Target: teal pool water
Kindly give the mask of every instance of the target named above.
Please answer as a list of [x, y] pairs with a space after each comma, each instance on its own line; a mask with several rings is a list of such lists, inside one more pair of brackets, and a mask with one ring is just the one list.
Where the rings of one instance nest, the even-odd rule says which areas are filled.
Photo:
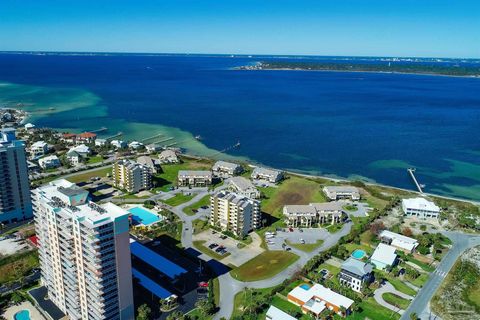
[[356, 259], [361, 259], [366, 256], [366, 252], [360, 249], [356, 249], [352, 254], [352, 257]]
[[128, 210], [132, 215], [132, 218], [136, 224], [138, 224], [149, 225], [157, 222], [161, 220], [162, 219], [158, 216], [140, 207], [135, 207]]
[[14, 315], [14, 320], [31, 320], [30, 315], [30, 314], [29, 310], [22, 310], [18, 312]]
[[300, 285], [301, 288], [305, 290], [309, 290], [310, 288], [311, 287], [307, 284], [304, 284]]

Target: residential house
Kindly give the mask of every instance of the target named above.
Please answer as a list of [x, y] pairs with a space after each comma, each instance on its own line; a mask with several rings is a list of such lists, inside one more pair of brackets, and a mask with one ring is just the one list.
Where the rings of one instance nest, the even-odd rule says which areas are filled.
[[180, 170], [178, 173], [178, 186], [185, 187], [206, 187], [212, 185], [212, 174], [210, 171], [206, 171], [198, 170], [200, 171], [190, 170]]
[[137, 141], [133, 141], [128, 145], [129, 147], [130, 148], [135, 150], [140, 148], [144, 146], [143, 144]]
[[174, 150], [169, 149], [162, 151], [159, 155], [159, 159], [161, 164], [168, 164], [175, 163], [179, 163], [179, 159], [176, 152]]
[[339, 275], [339, 282], [343, 285], [349, 287], [353, 290], [357, 292], [361, 292], [364, 284], [369, 284], [373, 279], [373, 266], [369, 263], [364, 262], [360, 260], [350, 257], [342, 263], [341, 268]]
[[112, 175], [113, 186], [117, 188], [123, 189], [130, 193], [134, 193], [138, 192], [142, 190], [149, 190], [152, 186], [152, 173], [150, 167], [133, 161], [131, 160], [126, 159], [117, 161], [113, 164]]
[[251, 178], [257, 180], [263, 180], [267, 181], [271, 183], [277, 183], [282, 180], [284, 176], [282, 171], [276, 170], [260, 167], [255, 167], [251, 175]]
[[392, 267], [396, 265], [397, 261], [396, 248], [392, 246], [383, 243], [379, 243], [377, 247], [374, 252], [370, 258], [371, 263], [375, 266], [376, 269], [383, 270], [388, 267]]
[[43, 169], [49, 169], [56, 168], [61, 166], [61, 162], [60, 161], [56, 155], [51, 155], [46, 157], [45, 157], [38, 160], [39, 166]]
[[82, 156], [77, 152], [73, 150], [71, 150], [66, 153], [66, 157], [71, 166], [78, 166], [82, 161]]
[[220, 160], [215, 163], [212, 168], [213, 174], [220, 177], [225, 177], [238, 175], [242, 173], [243, 169], [241, 165], [234, 163], [223, 161]]
[[152, 173], [158, 173], [162, 172], [161, 166], [160, 165], [160, 161], [156, 159], [152, 159], [151, 157], [147, 156], [141, 156], [137, 158], [136, 162], [146, 166], [150, 168]]
[[283, 213], [287, 223], [289, 226], [298, 227], [311, 227], [317, 224], [324, 224], [329, 223], [334, 224], [342, 221], [343, 213], [342, 206], [336, 202], [332, 202], [328, 203], [312, 203], [308, 205], [285, 205], [283, 208]]
[[80, 145], [74, 147], [69, 150], [69, 152], [72, 151], [74, 151], [79, 154], [82, 158], [86, 158], [90, 155], [91, 151], [89, 147], [84, 144], [80, 144]]
[[164, 148], [161, 145], [153, 143], [154, 144], [150, 144], [146, 146], [146, 150], [151, 153], [160, 151]]
[[42, 141], [38, 141], [34, 143], [33, 143], [30, 148], [30, 158], [33, 159], [37, 159], [45, 155], [48, 151], [49, 150], [48, 145], [46, 142]]
[[25, 130], [29, 131], [34, 129], [35, 127], [35, 125], [31, 123], [28, 123], [24, 125]]
[[238, 194], [254, 199], [259, 199], [261, 194], [260, 193], [250, 180], [240, 176], [236, 176], [229, 179], [228, 180], [228, 188], [232, 191]]
[[126, 148], [128, 145], [125, 141], [121, 140], [112, 140], [110, 143], [112, 146], [118, 149]]
[[78, 135], [77, 136], [77, 143], [85, 143], [87, 144], [94, 143], [97, 137], [97, 134], [90, 132], [84, 132]]
[[336, 200], [343, 199], [360, 200], [360, 193], [358, 188], [351, 186], [324, 186], [323, 191], [329, 200], [335, 201]]
[[413, 253], [418, 245], [419, 245], [417, 240], [413, 238], [407, 237], [397, 233], [392, 232], [387, 230], [383, 230], [379, 235], [380, 240], [384, 243], [392, 246], [407, 253]]
[[438, 218], [440, 213], [440, 209], [435, 203], [419, 197], [420, 198], [402, 199], [402, 208], [406, 216], [414, 216], [425, 219], [428, 218]]
[[63, 133], [62, 136], [61, 140], [65, 142], [70, 144], [74, 144], [76, 143], [77, 135], [73, 133]]
[[95, 146], [100, 146], [100, 147], [104, 146], [108, 144], [108, 141], [106, 139], [102, 139], [99, 138], [95, 139]]
[[291, 316], [287, 313], [281, 310], [274, 306], [270, 306], [266, 314], [266, 320], [297, 320], [295, 317]]
[[[307, 314], [309, 313], [315, 316], [319, 316], [325, 309], [331, 310], [340, 315], [344, 316], [350, 314], [350, 309], [354, 302], [354, 301], [319, 284], [315, 284], [312, 286], [304, 284], [296, 287], [293, 290], [289, 292], [287, 297], [288, 301], [301, 307], [302, 312]], [[344, 308], [346, 314], [342, 314], [342, 308]]]
[[260, 209], [260, 202], [225, 190], [223, 190], [211, 196], [210, 201], [210, 205], [211, 211], [209, 221], [212, 226], [218, 227], [224, 231], [229, 231], [240, 237], [242, 237], [252, 230], [257, 229], [260, 225], [260, 220], [261, 216]]

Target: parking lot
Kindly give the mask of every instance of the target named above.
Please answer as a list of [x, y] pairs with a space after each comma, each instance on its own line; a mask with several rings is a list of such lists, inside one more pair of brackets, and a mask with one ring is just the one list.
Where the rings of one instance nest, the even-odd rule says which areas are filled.
[[266, 235], [266, 242], [269, 250], [283, 250], [283, 244], [287, 241], [298, 244], [304, 243], [307, 244], [313, 244], [320, 240], [325, 240], [329, 236], [329, 232], [322, 228], [285, 228], [284, 231], [276, 231], [276, 235], [272, 236]]
[[232, 264], [238, 266], [250, 260], [264, 251], [260, 246], [261, 244], [261, 238], [255, 233], [251, 233], [252, 241], [253, 242], [241, 248], [237, 247], [241, 242], [225, 236], [218, 232], [211, 230], [206, 231], [194, 236], [194, 241], [202, 240], [206, 242], [203, 245], [217, 254], [224, 255], [230, 254], [220, 261], [225, 264]]

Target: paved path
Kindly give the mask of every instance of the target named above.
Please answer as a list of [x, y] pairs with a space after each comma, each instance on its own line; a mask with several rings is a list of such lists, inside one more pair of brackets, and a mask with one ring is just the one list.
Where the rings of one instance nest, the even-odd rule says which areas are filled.
[[374, 298], [377, 303], [401, 315], [405, 312], [404, 310], [390, 304], [383, 299], [383, 294], [386, 293], [392, 293], [401, 297], [408, 300], [412, 300], [414, 298], [411, 296], [403, 293], [397, 290], [393, 287], [393, 285], [388, 282], [386, 282], [386, 283], [376, 290], [375, 290], [374, 294]]
[[442, 232], [444, 235], [449, 237], [453, 242], [452, 247], [442, 260], [435, 271], [431, 273], [430, 277], [423, 287], [420, 290], [417, 294], [416, 297], [402, 316], [400, 320], [410, 320], [410, 314], [415, 313], [422, 319], [428, 319], [430, 314], [429, 309], [429, 303], [434, 294], [456, 261], [465, 250], [475, 246], [480, 245], [480, 236], [469, 235], [459, 232]]

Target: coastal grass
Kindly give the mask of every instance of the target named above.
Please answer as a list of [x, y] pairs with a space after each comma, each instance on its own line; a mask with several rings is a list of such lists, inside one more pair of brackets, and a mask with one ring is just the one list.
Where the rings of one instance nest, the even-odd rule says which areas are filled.
[[198, 210], [200, 207], [204, 206], [208, 206], [210, 203], [210, 197], [211, 196], [207, 195], [203, 197], [199, 200], [199, 201], [191, 205], [186, 207], [183, 211], [188, 215], [195, 215], [195, 214], [194, 210]]
[[189, 201], [194, 198], [195, 195], [189, 194], [191, 195], [186, 195], [182, 193], [178, 193], [173, 197], [163, 201], [165, 203], [173, 207], [174, 207]]
[[273, 187], [259, 188], [265, 198], [261, 202], [262, 211], [263, 211], [277, 218], [282, 217], [282, 209], [284, 205], [301, 204], [307, 204], [313, 202], [326, 202], [326, 199], [321, 190], [321, 185], [317, 182], [305, 178], [294, 176], [288, 176], [288, 178], [279, 184], [278, 187]]
[[313, 251], [323, 244], [324, 241], [322, 240], [318, 240], [314, 243], [304, 243], [306, 244], [298, 243], [292, 243], [291, 241], [287, 240], [286, 239], [286, 244], [292, 247], [305, 252], [309, 252], [308, 253]]
[[0, 259], [0, 286], [6, 283], [13, 281], [19, 280], [30, 273], [32, 269], [38, 267], [39, 263], [38, 254], [36, 250], [26, 251], [28, 252], [17, 253]]
[[99, 169], [86, 172], [82, 172], [68, 177], [66, 179], [71, 182], [77, 184], [83, 182], [89, 182], [91, 177], [104, 177], [112, 173], [112, 169], [109, 165], [109, 167]]
[[205, 254], [217, 260], [221, 260], [229, 256], [232, 253], [228, 252], [223, 255], [219, 254], [213, 250], [210, 249], [204, 245], [207, 242], [204, 240], [196, 240], [198, 241], [193, 241], [193, 246], [200, 251]]
[[240, 281], [255, 281], [270, 278], [282, 271], [295, 262], [299, 257], [291, 252], [283, 251], [265, 251], [257, 256], [235, 269], [230, 272], [233, 278]]
[[387, 292], [382, 295], [382, 298], [388, 303], [399, 308], [404, 310], [407, 309], [410, 303], [410, 301], [399, 296], [393, 293]]
[[395, 320], [400, 318], [399, 314], [376, 303], [373, 297], [371, 297], [362, 300], [358, 305], [359, 309], [360, 310], [353, 313], [346, 318], [352, 320], [379, 319], [386, 319], [384, 320], [390, 319]]

